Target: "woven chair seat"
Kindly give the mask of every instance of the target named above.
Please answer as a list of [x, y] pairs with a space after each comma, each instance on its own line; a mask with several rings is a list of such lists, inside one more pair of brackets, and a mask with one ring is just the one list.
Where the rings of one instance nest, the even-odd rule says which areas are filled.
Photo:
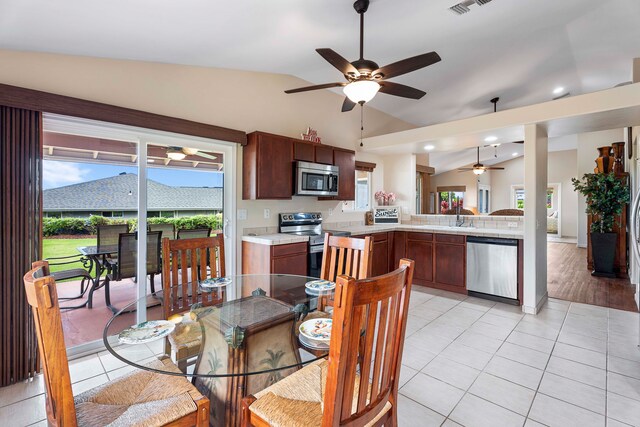
[[[115, 380], [82, 393], [74, 398], [78, 423], [79, 426], [108, 426], [112, 427], [127, 426], [138, 426], [142, 427], [161, 426], [167, 424], [196, 411], [197, 407], [189, 393], [196, 389], [185, 377], [162, 374], [146, 371], [136, 371]], [[147, 366], [169, 370], [180, 373], [177, 367], [168, 359], [152, 361]]]
[[200, 347], [202, 340], [202, 329], [199, 323], [195, 322], [191, 323], [183, 323], [177, 324], [173, 332], [168, 337], [169, 342], [173, 350], [177, 351], [183, 349], [191, 349]]
[[[326, 385], [328, 364], [327, 360], [319, 360], [288, 376], [271, 386], [255, 394], [257, 400], [250, 405], [249, 409], [273, 427], [299, 427], [320, 426], [322, 422], [324, 392]], [[381, 412], [371, 421], [366, 426], [374, 425], [381, 417], [391, 409], [391, 405], [388, 401]], [[360, 376], [356, 374], [355, 383], [355, 390], [352, 411], [356, 411]]]
[[81, 268], [74, 268], [76, 269], [63, 270], [51, 273], [55, 280], [58, 281], [64, 280], [72, 278], [85, 277], [91, 279], [90, 274], [85, 270]]

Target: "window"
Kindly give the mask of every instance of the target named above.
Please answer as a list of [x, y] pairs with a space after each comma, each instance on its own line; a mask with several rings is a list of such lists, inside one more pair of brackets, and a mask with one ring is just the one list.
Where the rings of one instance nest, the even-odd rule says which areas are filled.
[[62, 217], [62, 213], [60, 212], [45, 212], [44, 215], [45, 217], [50, 218], [60, 218]]
[[103, 211], [101, 216], [105, 217], [106, 218], [122, 218], [124, 215], [125, 214], [121, 211]]
[[438, 205], [439, 213], [445, 213], [451, 209], [455, 210], [457, 207], [464, 208], [464, 192], [456, 191], [439, 191], [438, 194], [439, 203]]
[[371, 205], [371, 172], [360, 170], [356, 170], [355, 175], [356, 188], [355, 197], [354, 210], [361, 211], [365, 211], [370, 209]]

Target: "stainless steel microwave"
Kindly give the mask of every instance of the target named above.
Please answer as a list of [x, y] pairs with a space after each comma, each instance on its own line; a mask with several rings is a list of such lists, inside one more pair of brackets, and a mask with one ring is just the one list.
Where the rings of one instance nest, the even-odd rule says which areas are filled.
[[339, 166], [328, 165], [298, 161], [296, 164], [296, 188], [295, 195], [316, 196], [337, 196], [338, 192]]

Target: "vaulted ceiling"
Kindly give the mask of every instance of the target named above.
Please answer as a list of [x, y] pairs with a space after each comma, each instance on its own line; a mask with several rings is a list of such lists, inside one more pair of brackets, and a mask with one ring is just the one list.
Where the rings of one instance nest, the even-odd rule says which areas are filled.
[[[605, 89], [630, 80], [632, 58], [640, 56], [640, 0], [494, 0], [483, 6], [472, 6], [468, 14], [457, 16], [447, 9], [459, 0], [373, 0], [365, 19], [365, 57], [382, 65], [410, 56], [434, 50], [442, 56], [442, 62], [394, 80], [429, 92], [422, 100], [416, 101], [379, 94], [370, 105], [420, 126], [491, 112], [490, 98], [500, 95], [499, 109], [505, 109], [547, 101], [553, 97], [552, 90], [561, 85], [573, 95]], [[315, 48], [330, 47], [350, 60], [357, 59], [358, 18], [350, 0], [113, 0], [106, 1], [68, 0], [62, 2], [39, 0], [0, 0], [0, 48], [226, 68], [291, 74], [314, 83], [341, 81], [342, 76], [315, 52]], [[312, 102], [314, 92], [289, 96], [308, 97]], [[337, 98], [335, 109], [341, 108]]]

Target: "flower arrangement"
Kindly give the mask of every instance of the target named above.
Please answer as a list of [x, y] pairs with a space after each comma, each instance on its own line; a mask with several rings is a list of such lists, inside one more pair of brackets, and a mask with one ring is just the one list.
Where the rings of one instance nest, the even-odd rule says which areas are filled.
[[395, 193], [391, 192], [387, 193], [381, 190], [380, 190], [376, 192], [374, 196], [380, 206], [387, 206], [395, 202], [396, 201], [396, 197]]

